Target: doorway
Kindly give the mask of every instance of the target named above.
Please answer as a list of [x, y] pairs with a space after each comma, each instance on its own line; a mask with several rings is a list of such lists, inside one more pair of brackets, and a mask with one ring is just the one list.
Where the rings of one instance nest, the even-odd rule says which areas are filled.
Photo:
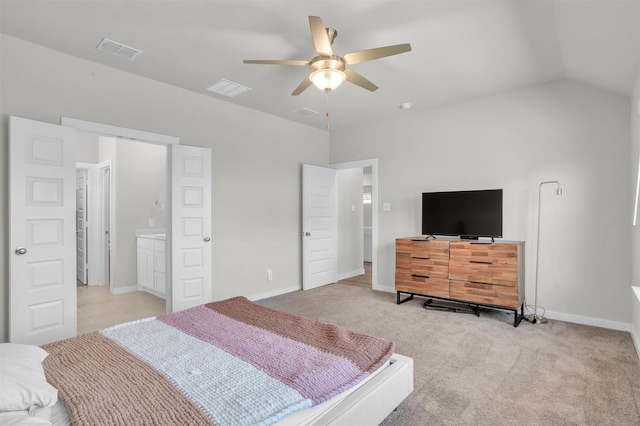
[[[360, 281], [369, 283], [370, 288], [377, 290], [385, 290], [379, 287], [378, 282], [377, 257], [378, 235], [378, 158], [331, 164], [330, 167], [339, 170], [351, 170], [358, 169], [362, 171], [362, 181], [360, 185], [360, 194], [363, 213], [363, 219], [361, 232], [350, 238], [354, 238], [353, 245], [359, 244], [362, 249], [363, 256], [362, 259], [363, 267]], [[351, 275], [345, 278], [353, 277], [355, 275]], [[339, 215], [345, 213], [343, 210]]]
[[[109, 285], [109, 291], [115, 295], [140, 290], [136, 260], [136, 248], [137, 236], [145, 234], [166, 235], [166, 210], [167, 178], [166, 174], [167, 148], [163, 146], [129, 140], [78, 133], [77, 144], [77, 166], [78, 181], [77, 224], [78, 280], [89, 285]], [[113, 178], [112, 164], [118, 164], [117, 180]], [[82, 279], [80, 272], [88, 270], [88, 280]], [[164, 298], [166, 284], [156, 295]], [[111, 264], [119, 264], [117, 271], [111, 271]], [[81, 242], [89, 248], [83, 251]]]
[[[110, 274], [109, 269], [110, 257], [111, 189], [111, 160], [98, 163], [90, 162], [97, 159], [89, 158], [78, 149], [80, 159], [88, 161], [76, 162], [76, 223], [77, 279], [79, 285], [98, 286], [110, 284]], [[78, 147], [91, 142], [97, 142], [90, 136], [79, 134], [77, 141]]]
[[[60, 124], [77, 130], [76, 159], [84, 160], [83, 166], [92, 163], [95, 170], [93, 174], [93, 198], [90, 191], [88, 199], [92, 199], [94, 208], [89, 210], [94, 212], [93, 222], [98, 230], [91, 233], [88, 239], [93, 249], [96, 267], [89, 267], [90, 283], [93, 270], [95, 283], [102, 284], [109, 284], [109, 292], [118, 295], [138, 290], [136, 272], [135, 229], [148, 226], [149, 215], [153, 213], [153, 202], [148, 203], [148, 209], [129, 206], [122, 214], [125, 223], [119, 224], [117, 212], [118, 206], [117, 199], [125, 199], [119, 203], [136, 205], [136, 201], [144, 191], [132, 192], [128, 188], [119, 195], [116, 182], [120, 179], [132, 182], [143, 180], [162, 181], [161, 195], [156, 193], [153, 201], [160, 200], [168, 203], [170, 199], [170, 179], [167, 172], [168, 156], [168, 146], [179, 144], [179, 138], [63, 117]], [[135, 151], [145, 147], [153, 147], [156, 153], [162, 151], [162, 159], [154, 161], [162, 165], [162, 175], [145, 173], [150, 170], [143, 165], [154, 160], [154, 157], [147, 157], [126, 168], [127, 161], [135, 161]], [[118, 144], [127, 149], [120, 162], [117, 154]], [[171, 297], [165, 299], [165, 311], [170, 312], [172, 308]], [[128, 268], [129, 278], [119, 279], [120, 271]], [[120, 249], [123, 256], [118, 256], [118, 233], [123, 234]], [[146, 210], [139, 215], [131, 214], [132, 210]], [[134, 176], [127, 176], [126, 169], [131, 169]], [[93, 233], [97, 234], [94, 239], [90, 237]], [[125, 285], [116, 285], [121, 280]], [[126, 265], [129, 260], [134, 266]], [[116, 171], [116, 164], [119, 168], [120, 174]], [[115, 232], [124, 227], [125, 231]], [[165, 211], [163, 221], [167, 221]]]

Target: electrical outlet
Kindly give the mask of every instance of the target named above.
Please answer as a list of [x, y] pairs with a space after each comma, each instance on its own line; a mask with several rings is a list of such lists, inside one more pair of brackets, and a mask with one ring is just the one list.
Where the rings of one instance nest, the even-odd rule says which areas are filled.
[[267, 269], [267, 281], [272, 281], [273, 279], [273, 274], [271, 269]]
[[152, 217], [148, 222], [148, 226], [151, 228], [155, 227], [155, 221]]

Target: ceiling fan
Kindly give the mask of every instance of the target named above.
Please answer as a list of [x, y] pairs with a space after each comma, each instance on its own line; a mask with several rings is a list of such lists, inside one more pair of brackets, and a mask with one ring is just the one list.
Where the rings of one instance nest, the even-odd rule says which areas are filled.
[[337, 31], [332, 28], [325, 28], [322, 19], [316, 16], [309, 16], [309, 20], [314, 47], [318, 55], [310, 60], [243, 60], [247, 64], [267, 64], [301, 66], [309, 66], [311, 72], [291, 94], [297, 96], [312, 84], [327, 92], [335, 89], [345, 80], [370, 91], [376, 91], [378, 87], [358, 73], [346, 67], [347, 66], [402, 53], [410, 51], [412, 47], [407, 43], [370, 49], [349, 53], [341, 57], [333, 54], [332, 45], [337, 35]]

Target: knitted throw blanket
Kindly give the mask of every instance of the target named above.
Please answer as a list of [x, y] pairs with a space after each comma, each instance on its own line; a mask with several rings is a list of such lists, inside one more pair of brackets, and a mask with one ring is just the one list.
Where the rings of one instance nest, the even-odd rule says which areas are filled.
[[394, 343], [385, 340], [352, 332], [339, 327], [292, 315], [257, 305], [242, 297], [229, 299], [122, 325], [48, 344], [42, 347], [50, 353], [43, 363], [48, 381], [57, 388], [73, 424], [128, 425], [135, 424], [164, 424], [267, 425], [275, 423], [295, 411], [316, 405], [354, 386], [386, 362], [393, 353]]

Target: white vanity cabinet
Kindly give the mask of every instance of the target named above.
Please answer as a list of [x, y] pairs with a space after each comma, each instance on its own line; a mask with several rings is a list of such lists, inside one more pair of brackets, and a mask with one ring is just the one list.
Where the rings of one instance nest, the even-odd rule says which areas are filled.
[[165, 245], [166, 244], [164, 235], [152, 234], [150, 235], [139, 235], [137, 238], [137, 273], [138, 289], [149, 292], [157, 296], [164, 298], [166, 294], [166, 279], [165, 266], [166, 262]]

